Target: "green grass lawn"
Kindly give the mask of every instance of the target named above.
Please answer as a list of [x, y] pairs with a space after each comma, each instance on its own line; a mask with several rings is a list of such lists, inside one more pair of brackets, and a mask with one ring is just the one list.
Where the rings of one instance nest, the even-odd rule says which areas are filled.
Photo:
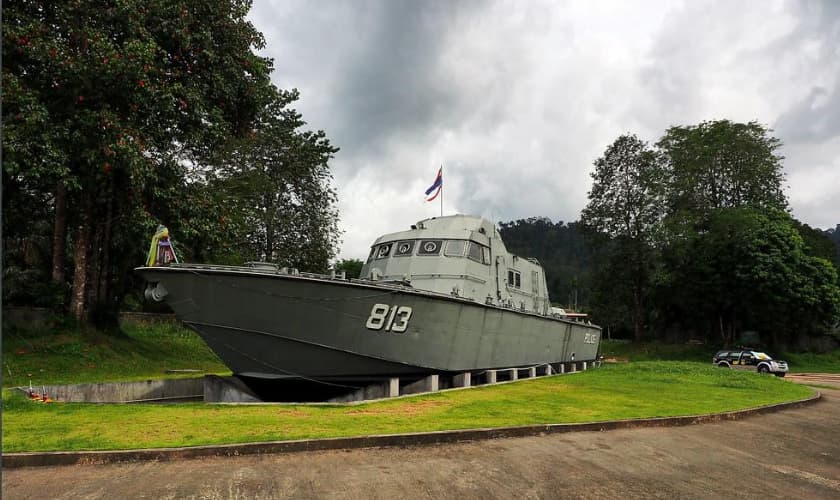
[[108, 333], [61, 326], [41, 331], [24, 331], [6, 327], [3, 332], [2, 354], [3, 364], [3, 387], [24, 386], [31, 380], [34, 386], [42, 385], [150, 379], [168, 377], [166, 370], [193, 369], [211, 373], [230, 373], [228, 369], [195, 333], [174, 321], [152, 322], [126, 322], [121, 323], [121, 332]]
[[[713, 356], [721, 347], [712, 345], [672, 344], [645, 342], [637, 343], [633, 342], [629, 343], [616, 341], [602, 340], [600, 348], [600, 352], [606, 357], [614, 357], [630, 361], [654, 361], [661, 360], [684, 361], [694, 361], [702, 363], [710, 363]], [[790, 373], [810, 373], [814, 372], [833, 373], [840, 373], [840, 350], [831, 352], [825, 353], [779, 353], [768, 351], [766, 353], [778, 359], [786, 360], [789, 364]]]
[[706, 364], [686, 362], [640, 362], [608, 366], [577, 374], [523, 381], [515, 383], [355, 405], [279, 405], [239, 406], [204, 404], [157, 405], [99, 404], [39, 404], [6, 390], [3, 396], [3, 451], [96, 450], [183, 446], [462, 429], [701, 414], [740, 409], [803, 398], [814, 393], [811, 389], [775, 377], [718, 369]]
[[798, 373], [840, 373], [840, 350], [827, 353], [785, 353], [782, 358], [788, 361], [791, 372]]

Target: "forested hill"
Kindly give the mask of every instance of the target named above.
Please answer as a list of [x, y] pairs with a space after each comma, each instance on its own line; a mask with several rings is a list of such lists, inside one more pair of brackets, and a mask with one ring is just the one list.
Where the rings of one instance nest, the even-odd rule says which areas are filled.
[[532, 217], [527, 219], [500, 223], [500, 232], [507, 248], [510, 252], [523, 257], [533, 257], [539, 260], [545, 271], [550, 297], [554, 304], [560, 304], [564, 307], [574, 308], [576, 290], [578, 307], [587, 305], [591, 297], [592, 256], [586, 245], [583, 235], [577, 223], [552, 222], [548, 217]]
[[[499, 223], [500, 231], [503, 239], [509, 251], [519, 256], [537, 258], [544, 268], [550, 296], [553, 303], [569, 308], [575, 308], [575, 292], [577, 292], [577, 307], [586, 309], [591, 303], [593, 290], [597, 256], [586, 242], [578, 222], [552, 222], [548, 217], [531, 217], [526, 219]], [[840, 268], [840, 223], [834, 228], [823, 230], [813, 229], [803, 223], [798, 228], [806, 242], [816, 254], [828, 258], [832, 249], [826, 247], [827, 239], [833, 243], [833, 261]], [[826, 237], [821, 239], [820, 234]]]
[[835, 257], [834, 261], [839, 270], [840, 268], [840, 224], [837, 224], [835, 228], [822, 231], [834, 244], [835, 248]]

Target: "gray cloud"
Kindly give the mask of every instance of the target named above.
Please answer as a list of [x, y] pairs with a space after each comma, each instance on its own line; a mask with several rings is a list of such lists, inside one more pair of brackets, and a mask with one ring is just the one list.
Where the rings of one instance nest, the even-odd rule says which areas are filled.
[[437, 204], [423, 203], [422, 193], [441, 163], [445, 164], [444, 212], [476, 213], [502, 220], [541, 215], [575, 221], [586, 201], [592, 163], [617, 136], [628, 131], [654, 142], [668, 126], [711, 119], [756, 120], [773, 126], [784, 143], [793, 214], [810, 224], [825, 227], [840, 222], [836, 171], [840, 171], [840, 24], [840, 3], [808, 1], [781, 3], [716, 1], [675, 3], [615, 2], [394, 1], [390, 0], [256, 2], [251, 18], [267, 37], [267, 54], [275, 58], [275, 82], [282, 87], [299, 87], [302, 97], [298, 107], [312, 128], [322, 129], [341, 150], [333, 163], [345, 235], [342, 257], [361, 257], [377, 234], [403, 228], [418, 219], [438, 214]]
[[797, 56], [802, 57], [808, 66], [820, 69], [815, 72], [808, 72], [817, 77], [806, 88], [808, 94], [779, 116], [776, 126], [777, 131], [793, 142], [822, 142], [840, 135], [840, 3], [835, 1], [803, 2], [791, 6], [800, 21], [797, 28], [779, 44], [773, 48], [774, 53], [794, 52]]

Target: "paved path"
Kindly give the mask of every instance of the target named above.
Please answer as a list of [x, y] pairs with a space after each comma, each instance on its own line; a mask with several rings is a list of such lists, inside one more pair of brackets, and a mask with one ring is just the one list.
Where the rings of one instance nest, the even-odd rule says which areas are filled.
[[806, 382], [830, 385], [837, 389], [821, 389], [824, 399], [814, 405], [735, 421], [686, 427], [622, 430], [599, 433], [577, 433], [413, 448], [315, 452], [281, 455], [199, 459], [175, 462], [31, 468], [3, 470], [3, 499], [46, 498], [384, 498], [626, 498], [840, 498], [840, 377], [809, 377]]

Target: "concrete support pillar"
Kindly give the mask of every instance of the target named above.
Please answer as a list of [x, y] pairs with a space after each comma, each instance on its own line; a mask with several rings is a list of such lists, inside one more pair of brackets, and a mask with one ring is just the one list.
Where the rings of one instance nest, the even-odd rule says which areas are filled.
[[570, 371], [571, 373], [575, 373], [577, 371], [577, 367], [575, 362], [572, 362], [570, 366]]
[[406, 395], [409, 394], [413, 394], [429, 392], [437, 392], [439, 389], [439, 377], [436, 373], [435, 375], [430, 375], [417, 381], [402, 388], [402, 394]]
[[394, 377], [389, 379], [387, 397], [395, 397], [399, 396], [399, 378]]
[[582, 371], [586, 371], [587, 369], [587, 362], [585, 361], [583, 362], [582, 363]]
[[439, 389], [439, 375], [435, 374], [429, 376], [426, 378], [427, 390], [430, 392], [437, 392]]
[[464, 372], [453, 377], [453, 387], [471, 387], [471, 372]]
[[487, 383], [490, 384], [495, 384], [497, 381], [497, 374], [496, 370], [488, 370], [486, 371], [487, 379]]
[[565, 372], [565, 364], [563, 363], [561, 363], [559, 372], [560, 374], [564, 374]]
[[518, 380], [518, 369], [514, 368], [510, 369], [510, 379], [511, 381], [515, 381]]
[[537, 372], [536, 367], [530, 367], [528, 370], [528, 378], [534, 378], [537, 376]]
[[551, 364], [547, 364], [545, 367], [545, 375], [548, 376], [555, 374], [554, 373], [554, 369], [552, 365]]

